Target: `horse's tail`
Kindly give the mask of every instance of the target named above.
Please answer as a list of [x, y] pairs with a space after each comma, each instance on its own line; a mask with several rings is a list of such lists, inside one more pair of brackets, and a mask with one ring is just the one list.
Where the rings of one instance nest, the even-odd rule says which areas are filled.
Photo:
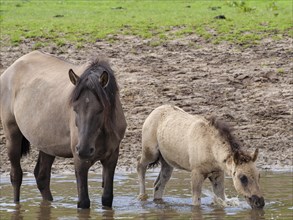
[[21, 156], [25, 156], [29, 153], [30, 149], [30, 144], [28, 140], [23, 136], [22, 140], [21, 149]]
[[162, 158], [160, 151], [159, 154], [157, 158], [154, 162], [149, 164], [147, 167], [147, 169], [149, 169], [157, 167], [160, 163], [161, 156]]

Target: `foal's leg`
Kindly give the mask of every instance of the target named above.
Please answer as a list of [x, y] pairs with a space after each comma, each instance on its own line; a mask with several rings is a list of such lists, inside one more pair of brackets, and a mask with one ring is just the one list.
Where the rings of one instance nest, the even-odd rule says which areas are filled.
[[165, 187], [171, 176], [173, 171], [173, 167], [172, 167], [168, 164], [166, 162], [162, 157], [161, 160], [161, 170], [158, 177], [157, 178], [154, 184], [154, 200], [162, 199], [162, 198], [164, 191]]
[[153, 154], [150, 154], [146, 155], [143, 150], [143, 152], [142, 155], [138, 156], [137, 159], [137, 171], [139, 183], [139, 194], [138, 199], [142, 201], [146, 200], [148, 197], [145, 190], [145, 176], [148, 165], [154, 162], [158, 159], [159, 155], [159, 151], [157, 149], [157, 152]]
[[101, 162], [103, 166], [103, 186], [104, 188], [102, 198], [102, 204], [104, 207], [108, 207], [110, 208], [112, 207], [113, 199], [113, 183], [116, 165], [118, 160], [119, 152], [119, 148], [117, 148], [117, 150], [111, 154], [113, 155], [109, 156], [111, 157], [104, 160], [101, 160]]
[[53, 198], [50, 190], [50, 186], [51, 168], [55, 158], [55, 156], [52, 156], [45, 153], [41, 151], [39, 151], [38, 161], [34, 170], [34, 173], [36, 180], [38, 188], [42, 194], [43, 200], [53, 201]]
[[7, 126], [3, 120], [3, 126], [6, 139], [6, 145], [8, 153], [8, 156], [11, 164], [10, 179], [13, 187], [14, 195], [14, 202], [18, 203], [20, 198], [20, 186], [21, 188], [23, 174], [20, 163], [21, 155], [22, 142], [23, 138], [24, 138], [17, 125], [10, 122]]
[[138, 156], [137, 159], [137, 169], [139, 185], [139, 194], [138, 199], [142, 201], [146, 200], [148, 197], [145, 191], [145, 175], [149, 162], [142, 160], [142, 156]]
[[91, 162], [83, 160], [81, 160], [76, 156], [74, 157], [75, 173], [77, 182], [78, 196], [78, 202], [77, 207], [79, 208], [86, 209], [90, 207], [90, 201], [88, 191], [88, 171], [90, 167], [92, 164]]
[[192, 197], [193, 205], [198, 206], [202, 205], [201, 204], [201, 199], [202, 185], [205, 179], [204, 175], [195, 170], [194, 169], [191, 173], [191, 179], [192, 193]]
[[145, 190], [145, 175], [148, 165], [158, 160], [160, 154], [157, 139], [155, 134], [153, 133], [156, 133], [156, 125], [150, 121], [148, 122], [146, 121], [143, 127], [142, 132], [142, 153], [141, 155], [137, 157], [137, 171], [139, 183], [139, 194], [138, 199], [142, 201], [147, 199], [148, 197]]
[[209, 178], [209, 179], [212, 183], [213, 189], [214, 194], [223, 200], [225, 199], [224, 190], [224, 172], [222, 171], [219, 172], [216, 172], [212, 173], [212, 174]]

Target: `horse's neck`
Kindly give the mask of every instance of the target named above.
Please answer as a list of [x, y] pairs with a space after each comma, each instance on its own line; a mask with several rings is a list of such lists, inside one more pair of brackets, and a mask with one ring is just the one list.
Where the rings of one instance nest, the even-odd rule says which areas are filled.
[[232, 163], [231, 158], [232, 160], [231, 154], [232, 156], [231, 151], [227, 146], [220, 144], [214, 144], [213, 148], [213, 152], [215, 160], [218, 162], [218, 166], [220, 166], [223, 171], [229, 175], [231, 175], [232, 171]]
[[224, 169], [225, 173], [229, 175], [230, 176], [232, 176], [233, 170], [234, 169], [232, 159], [233, 161], [231, 154], [226, 160], [226, 162], [224, 164]]

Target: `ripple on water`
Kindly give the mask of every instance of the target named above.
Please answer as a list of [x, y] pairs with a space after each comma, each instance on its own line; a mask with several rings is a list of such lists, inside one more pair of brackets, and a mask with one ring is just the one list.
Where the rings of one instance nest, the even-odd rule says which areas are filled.
[[[8, 177], [1, 178], [0, 218], [7, 219], [11, 219], [11, 213], [17, 213], [23, 216], [31, 215], [33, 220], [36, 216], [51, 215], [53, 219], [101, 219], [101, 217], [111, 219], [127, 219], [148, 218], [198, 219], [204, 218], [223, 219], [227, 216], [231, 216], [241, 219], [250, 215], [254, 219], [258, 219], [259, 216], [273, 218], [291, 216], [293, 208], [292, 203], [292, 178], [292, 173], [272, 173], [264, 174], [261, 180], [266, 200], [266, 205], [264, 211], [256, 212], [252, 211], [246, 201], [241, 197], [237, 198], [231, 179], [226, 179], [226, 192], [229, 196], [223, 201], [215, 198], [209, 183], [205, 183], [203, 192], [202, 205], [200, 208], [192, 207], [192, 202], [190, 186], [190, 173], [175, 172], [167, 186], [164, 198], [160, 201], [152, 201], [153, 181], [157, 178], [158, 172], [149, 172], [146, 177], [146, 188], [150, 198], [146, 201], [137, 201], [138, 187], [137, 174], [115, 174], [115, 181], [113, 210], [106, 210], [101, 208], [101, 196], [102, 192], [101, 183], [102, 182], [101, 175], [89, 175], [89, 192], [91, 200], [91, 211], [85, 211], [76, 209], [77, 199], [76, 181], [74, 175], [67, 176], [59, 175], [53, 175], [51, 185], [52, 191], [54, 198], [54, 202], [46, 204], [42, 200], [35, 183], [33, 176], [29, 175], [24, 176], [23, 185], [21, 191], [21, 205], [18, 206], [11, 202], [12, 198], [12, 188]], [[274, 190], [278, 185], [278, 191]]]

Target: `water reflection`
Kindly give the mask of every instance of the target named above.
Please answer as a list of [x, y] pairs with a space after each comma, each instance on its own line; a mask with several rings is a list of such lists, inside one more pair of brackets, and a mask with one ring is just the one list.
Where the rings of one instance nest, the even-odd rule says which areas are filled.
[[265, 216], [265, 212], [264, 210], [254, 209], [250, 211], [250, 216], [251, 218], [249, 219], [254, 220], [259, 220], [266, 219]]
[[15, 210], [13, 211], [11, 216], [11, 220], [22, 220], [23, 218], [21, 206], [20, 204], [16, 204], [15, 206]]
[[226, 206], [216, 205], [209, 191], [210, 183], [204, 186], [205, 190], [201, 207], [195, 207], [191, 205], [192, 201], [191, 196], [189, 174], [175, 173], [166, 189], [166, 195], [163, 200], [152, 201], [152, 187], [153, 180], [156, 174], [150, 175], [147, 181], [147, 188], [150, 198], [146, 201], [137, 201], [137, 195], [138, 191], [137, 186], [136, 174], [123, 174], [117, 175], [115, 187], [113, 209], [103, 209], [101, 203], [101, 192], [102, 190], [100, 186], [101, 178], [90, 177], [89, 186], [92, 204], [91, 209], [83, 210], [76, 208], [77, 199], [76, 184], [73, 182], [74, 176], [60, 177], [52, 180], [52, 189], [54, 197], [54, 202], [42, 201], [40, 195], [32, 181], [24, 181], [22, 188], [22, 195], [20, 204], [16, 204], [11, 203], [12, 195], [12, 188], [9, 182], [1, 181], [0, 214], [0, 219], [10, 219], [14, 220], [31, 219], [49, 220], [54, 219], [72, 219], [76, 220], [103, 219], [107, 220], [118, 219], [137, 219], [141, 220], [156, 219], [192, 219], [196, 220], [209, 219], [247, 219], [251, 220], [264, 219], [292, 219], [293, 200], [292, 191], [293, 184], [292, 173], [286, 174], [268, 174], [262, 178], [262, 184], [266, 198], [266, 205], [264, 210], [251, 210], [244, 199], [237, 198], [233, 188], [233, 183], [229, 178], [226, 183], [226, 192], [229, 196], [230, 205]]
[[51, 206], [51, 202], [47, 201], [41, 201], [40, 205], [39, 206], [39, 211], [37, 213], [37, 219], [41, 220], [45, 219], [43, 220], [50, 220], [51, 218], [51, 211], [52, 207]]
[[[208, 218], [221, 220], [227, 218], [227, 213], [224, 208], [214, 208], [198, 207], [190, 206], [190, 211], [188, 215], [185, 213], [180, 212], [180, 208], [162, 200], [158, 201], [152, 201], [145, 204], [141, 204], [143, 208], [149, 209], [150, 203], [154, 204], [153, 208], [148, 211], [137, 213], [138, 215], [134, 218], [139, 220], [156, 219], [181, 219], [187, 217], [194, 220], [202, 220]], [[98, 213], [98, 219], [109, 220], [115, 220], [115, 211], [111, 209], [101, 209], [99, 213], [96, 212], [96, 210], [88, 209], [76, 209], [76, 218], [73, 219], [85, 220], [96, 219]], [[51, 202], [46, 201], [42, 201], [38, 208], [37, 215], [36, 219], [43, 220], [47, 220], [56, 219], [56, 217], [52, 216], [52, 210], [57, 209], [52, 206]], [[24, 219], [24, 215], [27, 210], [23, 209], [21, 205], [15, 205], [15, 206], [11, 216], [11, 220], [20, 220]], [[258, 220], [265, 219], [265, 210], [250, 210], [245, 219]], [[131, 218], [134, 214], [133, 212], [125, 215], [121, 218]]]
[[77, 215], [78, 219], [81, 219], [86, 220], [91, 219], [91, 209], [77, 209]]
[[114, 210], [110, 209], [106, 210], [108, 209], [104, 209], [102, 212], [102, 219], [105, 220], [110, 220], [114, 219], [115, 214]]
[[[44, 220], [48, 220], [55, 219], [53, 215], [52, 217], [52, 210], [57, 209], [59, 209], [52, 206], [51, 202], [47, 201], [42, 201], [39, 206], [39, 210], [37, 212], [37, 218], [35, 219]], [[95, 218], [91, 213], [93, 212], [95, 214], [96, 214], [94, 209], [93, 211], [90, 209], [76, 209], [76, 215], [77, 219], [82, 220], [96, 219]], [[102, 209], [101, 214], [101, 219], [110, 220], [114, 219], [114, 214], [115, 212], [111, 209]], [[22, 219], [22, 216], [18, 214], [12, 219]], [[21, 208], [20, 206], [17, 208], [15, 213], [20, 213]]]

